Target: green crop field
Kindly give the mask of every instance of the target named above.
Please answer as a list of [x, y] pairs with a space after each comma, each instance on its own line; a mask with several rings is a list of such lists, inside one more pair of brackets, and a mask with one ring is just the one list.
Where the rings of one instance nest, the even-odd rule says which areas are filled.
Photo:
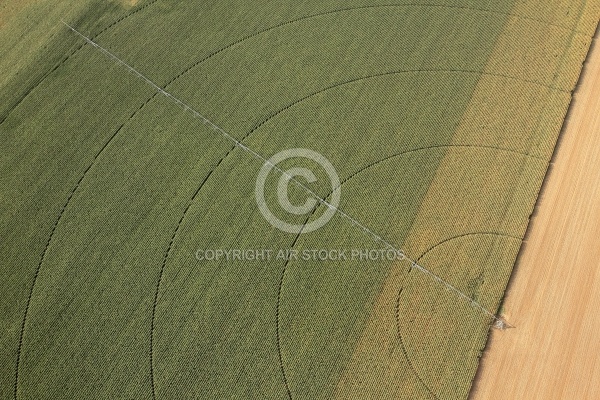
[[[496, 317], [600, 14], [599, 0], [343, 0], [99, 1], [0, 0], [0, 399], [466, 399]], [[278, 164], [265, 180], [264, 203], [278, 219], [304, 227], [300, 232], [281, 230], [265, 217], [256, 198], [257, 177], [273, 155], [295, 148], [314, 150], [328, 160], [340, 179], [334, 188], [321, 165], [303, 162], [316, 176], [289, 179], [299, 157]], [[210, 259], [213, 250], [273, 251], [273, 257]], [[309, 204], [308, 212], [286, 213], [279, 191], [285, 180], [291, 205]], [[354, 251], [401, 250], [402, 258], [355, 256]], [[323, 227], [309, 232], [307, 223], [332, 217]], [[276, 257], [279, 251], [298, 250], [300, 257]], [[319, 257], [301, 257], [318, 250]]]

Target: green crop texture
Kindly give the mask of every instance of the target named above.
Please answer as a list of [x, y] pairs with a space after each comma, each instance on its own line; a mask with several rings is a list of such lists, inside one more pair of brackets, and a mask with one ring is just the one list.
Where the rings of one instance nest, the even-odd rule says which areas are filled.
[[[600, 15], [600, 1], [586, 0], [333, 0], [81, 1], [4, 1], [0, 1], [0, 278], [0, 399], [466, 399], [513, 267]], [[313, 149], [331, 161], [342, 183], [339, 210], [321, 229], [299, 234], [280, 231], [262, 216], [255, 198], [255, 182], [265, 159], [291, 148]], [[415, 261], [347, 259], [198, 260], [198, 249], [383, 249], [391, 245]], [[299, 225], [318, 219], [329, 208], [321, 202], [305, 215], [283, 214], [277, 195], [278, 170], [267, 179], [266, 203], [280, 218]], [[316, 182], [289, 186], [291, 203], [303, 204], [308, 195], [330, 200], [332, 187], [322, 172]], [[201, 113], [214, 127], [183, 107], [179, 101]], [[170, 94], [166, 97], [139, 74]], [[131, 72], [107, 51], [137, 71]]]

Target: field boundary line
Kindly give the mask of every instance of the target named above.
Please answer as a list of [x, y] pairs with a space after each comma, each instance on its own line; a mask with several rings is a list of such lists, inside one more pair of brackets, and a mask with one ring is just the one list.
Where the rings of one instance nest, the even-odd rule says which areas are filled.
[[[594, 34], [586, 53], [573, 92], [573, 97], [568, 106], [556, 141], [552, 150], [549, 166], [545, 174], [528, 224], [524, 236], [524, 241], [519, 250], [515, 264], [505, 289], [506, 296], [502, 298], [501, 306], [510, 306], [507, 301], [512, 302], [514, 306], [530, 304], [527, 295], [531, 292], [523, 289], [527, 287], [524, 283], [528, 277], [536, 276], [532, 272], [540, 272], [534, 267], [534, 258], [530, 256], [535, 254], [533, 239], [543, 230], [556, 231], [556, 221], [550, 218], [544, 222], [544, 215], [552, 216], [551, 207], [547, 207], [548, 195], [554, 187], [559, 188], [563, 186], [557, 180], [562, 176], [576, 175], [573, 171], [566, 169], [561, 172], [557, 167], [558, 165], [569, 166], [569, 144], [572, 136], [582, 135], [582, 129], [591, 133], [592, 128], [579, 128], [578, 122], [587, 118], [580, 117], [587, 104], [594, 101], [594, 96], [586, 97], [586, 93], [593, 94], [591, 88], [595, 79], [593, 75], [599, 60], [597, 56], [600, 44], [600, 14], [596, 13]], [[493, 364], [498, 365], [492, 354], [507, 353], [499, 347], [509, 348], [509, 343], [496, 343], [492, 337], [487, 337], [481, 360], [468, 396], [469, 400], [481, 400], [490, 386], [495, 394], [503, 386], [496, 381], [492, 386], [486, 376]], [[558, 330], [572, 328], [572, 323], [559, 322], [561, 315], [553, 315], [552, 326]], [[582, 150], [577, 149], [572, 152], [577, 159], [582, 159], [581, 155], [590, 149]], [[520, 377], [520, 382], [510, 382], [521, 384], [531, 378], [532, 372]], [[536, 378], [548, 377], [553, 379], [557, 376], [546, 373], [537, 375]], [[548, 301], [543, 301], [544, 310], [553, 309], [548, 306]], [[542, 289], [557, 289], [549, 284]], [[520, 332], [521, 337], [529, 337], [526, 332]], [[507, 368], [502, 367], [502, 375], [506, 375]], [[522, 289], [523, 297], [514, 292]], [[522, 317], [526, 317], [526, 310], [522, 310]], [[554, 305], [559, 306], [559, 302], [554, 298]], [[565, 194], [560, 194], [558, 198], [565, 198]], [[590, 164], [589, 158], [583, 163]], [[530, 326], [535, 321], [527, 321]], [[512, 364], [516, 364], [514, 360], [509, 359]], [[525, 361], [532, 360], [530, 355]], [[569, 205], [574, 201], [567, 201]], [[548, 243], [547, 238], [542, 241]], [[562, 280], [560, 287], [564, 287]]]
[[[427, 385], [414, 365], [404, 341], [401, 329], [400, 308], [401, 297], [403, 292], [403, 288], [400, 288], [396, 297], [394, 304], [394, 315], [395, 319], [396, 335], [400, 345], [401, 350], [408, 363], [410, 368], [414, 373], [419, 381], [429, 392], [433, 396], [435, 400], [439, 400], [439, 396]], [[517, 240], [522, 240], [522, 238], [514, 235], [495, 232], [474, 232], [458, 235], [444, 240], [429, 248], [420, 255], [417, 259], [418, 262], [431, 251], [441, 245], [449, 242], [453, 240], [465, 237], [481, 235], [482, 236], [492, 236]], [[410, 273], [412, 267], [408, 272]]]
[[200, 119], [204, 125], [217, 132], [233, 143], [243, 151], [249, 154], [258, 160], [269, 166], [287, 178], [297, 186], [305, 191], [321, 204], [331, 209], [360, 229], [369, 236], [376, 242], [383, 244], [386, 248], [404, 256], [406, 260], [410, 262], [412, 267], [420, 271], [448, 289], [473, 306], [494, 320], [498, 323], [505, 324], [504, 320], [489, 311], [473, 299], [468, 296], [451, 284], [408, 257], [404, 253], [382, 237], [361, 223], [345, 212], [320, 197], [312, 190], [263, 156], [241, 142], [206, 117], [184, 102], [159, 86], [146, 76], [126, 62], [111, 52], [80, 32], [64, 21], [61, 21], [64, 25], [91, 45], [111, 59], [126, 68], [129, 72], [133, 74], [179, 106], [185, 111], [189, 112], [196, 118]]
[[[411, 368], [421, 383], [426, 387], [436, 400], [439, 398], [425, 382], [414, 365], [405, 344], [401, 329], [400, 308], [401, 297], [403, 292], [403, 287], [398, 292], [394, 304], [394, 312], [397, 337], [400, 343], [401, 349]], [[520, 241], [523, 239], [518, 236], [506, 233], [481, 231], [483, 232], [473, 232], [459, 235], [445, 239], [424, 251], [417, 259], [418, 262], [431, 251], [441, 245], [460, 238], [472, 236], [493, 236], [499, 238], [511, 239]], [[510, 326], [507, 323], [506, 326]], [[410, 268], [408, 272], [410, 273]]]

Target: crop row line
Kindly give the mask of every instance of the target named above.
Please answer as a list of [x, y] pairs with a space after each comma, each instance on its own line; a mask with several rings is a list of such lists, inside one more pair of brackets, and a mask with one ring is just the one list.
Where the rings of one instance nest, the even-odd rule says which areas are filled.
[[[189, 112], [196, 118], [200, 119], [202, 123], [221, 135], [243, 151], [272, 168], [287, 178], [297, 186], [305, 191], [321, 204], [333, 210], [342, 217], [361, 230], [375, 241], [381, 243], [389, 250], [395, 251], [399, 254], [404, 254], [401, 250], [397, 248], [388, 241], [360, 222], [342, 210], [325, 200], [304, 184], [257, 152], [241, 142], [206, 117], [184, 102], [159, 86], [146, 76], [126, 62], [111, 52], [63, 21], [66, 26], [92, 46], [104, 54], [109, 58], [126, 68], [129, 72], [133, 74], [179, 106], [185, 111]], [[425, 274], [435, 281], [441, 284], [464, 300], [498, 322], [502, 320], [475, 301], [451, 284], [447, 282], [437, 275], [417, 263], [417, 262], [406, 257], [413, 267]]]
[[[26, 302], [25, 310], [21, 324], [18, 343], [15, 370], [15, 378], [13, 390], [13, 396], [15, 400], [18, 398], [19, 371], [20, 367], [25, 329], [30, 306], [36, 282], [49, 247], [59, 222], [77, 190], [95, 161], [126, 124], [122, 123], [109, 139], [95, 155], [93, 161], [86, 169], [69, 194], [59, 213], [58, 217], [52, 227], [51, 232], [47, 240], [34, 274], [33, 282], [29, 290]], [[13, 110], [51, 74], [59, 68], [68, 60], [84, 47], [84, 43], [69, 54], [43, 75], [39, 81], [20, 98], [7, 114], [0, 122], [1, 126]], [[158, 1], [159, 0], [151, 0], [151, 1], [119, 18], [101, 30], [95, 37], [98, 37], [111, 28], [128, 18]], [[138, 108], [130, 117], [130, 120], [139, 110]], [[148, 99], [139, 109], [143, 108], [149, 101]]]
[[[323, 13], [302, 17], [292, 21], [281, 23], [274, 27], [269, 28], [265, 30], [257, 32], [251, 35], [245, 37], [217, 51], [212, 53], [207, 57], [201, 61], [193, 65], [195, 66], [209, 58], [234, 45], [245, 40], [271, 29], [305, 19], [321, 15], [331, 14], [333, 13], [358, 9], [381, 7], [394, 7], [411, 6], [411, 4], [402, 4], [398, 5], [365, 6], [330, 11]], [[134, 70], [127, 64], [117, 58], [116, 61], [125, 66], [132, 72], [139, 77], [147, 81], [156, 91], [153, 96], [142, 105], [134, 114], [144, 107], [151, 100], [158, 94], [163, 94], [185, 109], [191, 111], [195, 117], [201, 117], [206, 124], [212, 124], [208, 120], [186, 105], [174, 97], [170, 95], [163, 89], [154, 84], [148, 79], [144, 79], [145, 77]], [[17, 395], [18, 372], [20, 356], [23, 339], [23, 332], [27, 316], [27, 310], [31, 301], [33, 289], [32, 289], [28, 298], [24, 320], [22, 322], [22, 328], [19, 340], [18, 355], [16, 373], [17, 377], [15, 381], [15, 399]], [[474, 9], [472, 10], [499, 14], [503, 14], [536, 21], [550, 25], [554, 25], [562, 28], [569, 29], [563, 26], [550, 23], [532, 18], [506, 13], [498, 12], [491, 10], [478, 9], [469, 7], [455, 6], [447, 8]], [[157, 2], [157, 0], [153, 0], [149, 2], [120, 18], [105, 28], [96, 35], [91, 37], [97, 37], [116, 24], [147, 7]], [[54, 67], [29, 91], [25, 94], [24, 98], [42, 82], [49, 74], [57, 69], [84, 46], [82, 45], [73, 52], [63, 59]], [[80, 184], [83, 178], [90, 168], [91, 164], [86, 170], [84, 174], [75, 186], [75, 190], [70, 193], [66, 203], [62, 208], [60, 212], [59, 220]], [[58, 224], [54, 224], [50, 237], [43, 252], [42, 257], [34, 276], [34, 283], [39, 273], [39, 267], [44, 260], [45, 254]], [[162, 270], [164, 268], [174, 240], [183, 219], [177, 225], [168, 249], [165, 255], [165, 259], [161, 271], [161, 280], [162, 278]], [[274, 115], [270, 115], [267, 119], [263, 121], [252, 130], [255, 130], [279, 113], [299, 102], [298, 101], [278, 112]], [[94, 45], [94, 47], [98, 48], [98, 46], [93, 44], [93, 40], [86, 37], [65, 23], [71, 30], [72, 30], [81, 36], [85, 38], [87, 43]], [[103, 146], [102, 151], [122, 129], [124, 124], [123, 123], [111, 137], [107, 143]], [[320, 198], [313, 193], [309, 193], [312, 195], [322, 204], [327, 206], [329, 203]], [[154, 317], [156, 305], [158, 298], [158, 287], [155, 299], [152, 316], [154, 325]], [[234, 148], [239, 146], [243, 151], [245, 146], [240, 142], [232, 138], [235, 144]], [[171, 80], [170, 83], [184, 74], [192, 68], [188, 68], [188, 69], [176, 76], [176, 78]], [[390, 247], [390, 249], [396, 250], [391, 244], [387, 243], [379, 237], [383, 243]], [[438, 5], [416, 4], [412, 4], [416, 6], [428, 6], [435, 7]], [[195, 199], [202, 185], [192, 197], [191, 202]], [[215, 125], [212, 129], [226, 133]], [[369, 234], [374, 235], [374, 233], [363, 226], [367, 230]], [[467, 72], [482, 73], [479, 71], [463, 71]], [[5, 121], [6, 117], [0, 121], [0, 125]], [[539, 85], [546, 86], [537, 82], [531, 82]], [[512, 151], [510, 150], [497, 148], [500, 150]], [[345, 214], [341, 214], [342, 216], [350, 218]], [[513, 77], [507, 76], [507, 78], [518, 79]], [[532, 155], [524, 154], [526, 155], [538, 158]], [[191, 203], [186, 209], [185, 215]], [[335, 211], [342, 213], [340, 209]], [[560, 90], [557, 87], [552, 89]], [[475, 146], [465, 146], [466, 147], [477, 147]], [[306, 98], [299, 100], [302, 101], [306, 99]], [[20, 98], [19, 103], [23, 100]], [[276, 170], [282, 171], [275, 167]], [[297, 184], [300, 182], [295, 182], [293, 183]], [[154, 386], [153, 388], [153, 396], [154, 394]], [[210, 176], [210, 173], [205, 180]], [[318, 94], [316, 92], [312, 95]], [[231, 152], [230, 150], [226, 156]], [[285, 371], [284, 373], [284, 380], [285, 378]], [[330, 89], [329, 87], [324, 90]], [[296, 180], [292, 179], [290, 180], [294, 181]], [[300, 186], [304, 186], [301, 183]], [[308, 189], [305, 186], [304, 189]], [[287, 381], [286, 383], [286, 389], [287, 387]], [[381, 160], [376, 163], [383, 161]], [[576, 33], [580, 32], [574, 31]], [[376, 234], [375, 237], [378, 237]], [[159, 284], [160, 286], [160, 279]], [[289, 387], [288, 392], [289, 394]]]
[[460, 10], [477, 11], [497, 15], [503, 15], [536, 22], [572, 31], [576, 33], [584, 35], [585, 33], [577, 30], [573, 30], [565, 26], [534, 18], [512, 13], [501, 12], [487, 9], [463, 6], [436, 4], [405, 3], [407, 4], [393, 4], [373, 5], [349, 7], [325, 11], [318, 13], [301, 16], [291, 20], [282, 22], [247, 35], [223, 47], [213, 51], [178, 74], [166, 84], [169, 85], [201, 64], [224, 51], [250, 39], [276, 29], [280, 28], [310, 19], [346, 12], [384, 8], [414, 7], [456, 9]]

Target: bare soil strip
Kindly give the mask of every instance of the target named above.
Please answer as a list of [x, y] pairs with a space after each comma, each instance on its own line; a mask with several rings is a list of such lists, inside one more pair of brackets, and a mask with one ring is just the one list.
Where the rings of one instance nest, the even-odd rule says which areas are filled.
[[600, 95], [600, 47], [597, 33], [569, 115], [550, 171], [511, 282], [504, 305], [504, 314], [516, 328], [492, 333], [471, 395], [471, 399], [600, 399], [600, 342], [597, 337], [600, 327], [600, 216]]

